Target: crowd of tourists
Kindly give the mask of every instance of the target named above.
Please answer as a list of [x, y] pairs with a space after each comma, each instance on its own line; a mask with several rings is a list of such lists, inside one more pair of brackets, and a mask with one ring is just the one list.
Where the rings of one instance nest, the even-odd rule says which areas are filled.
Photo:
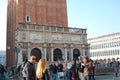
[[36, 62], [35, 59], [36, 61], [36, 56], [32, 55], [30, 58], [30, 59], [24, 66], [22, 71], [24, 79], [25, 80], [95, 80], [94, 75], [95, 65], [94, 61], [85, 56], [86, 57], [79, 58], [81, 59], [75, 58], [73, 61], [65, 63], [66, 62], [59, 62], [61, 61], [57, 62], [58, 61], [54, 62], [53, 62], [47, 66], [47, 64], [46, 59], [41, 58], [37, 64], [36, 68], [34, 64]]
[[[66, 62], [60, 61], [56, 61], [49, 64], [47, 63], [46, 59], [42, 58], [39, 60], [37, 64], [36, 63], [36, 57], [35, 55], [31, 55], [29, 60], [26, 59], [26, 60], [22, 65], [18, 66], [17, 71], [18, 69], [18, 73], [22, 73], [22, 79], [25, 80], [95, 80], [95, 76], [94, 78], [95, 72], [95, 68], [97, 64], [97, 62], [93, 61], [93, 60], [86, 56], [85, 56], [78, 58], [74, 58], [73, 61]], [[0, 63], [0, 79], [5, 78], [2, 80], [9, 80], [7, 76], [8, 75], [7, 72], [6, 68], [2, 65]], [[117, 76], [118, 78], [119, 69], [119, 65], [120, 63], [116, 61], [113, 61], [111, 64], [114, 70], [116, 78]], [[14, 71], [13, 72], [14, 74]]]
[[82, 57], [81, 59], [75, 58], [72, 62], [68, 62], [66, 66], [68, 67], [65, 69], [67, 70], [63, 71], [64, 69], [62, 64], [60, 63], [56, 64], [58, 63], [51, 64], [49, 68], [50, 74], [52, 76], [53, 80], [58, 80], [58, 78], [60, 78], [64, 77], [64, 80], [95, 80], [94, 75], [95, 65], [94, 61], [90, 59], [87, 57]]

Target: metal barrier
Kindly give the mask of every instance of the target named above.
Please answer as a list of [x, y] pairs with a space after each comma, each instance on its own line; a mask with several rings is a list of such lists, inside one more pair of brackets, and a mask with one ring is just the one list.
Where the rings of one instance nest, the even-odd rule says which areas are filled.
[[113, 69], [110, 63], [105, 63], [107, 64], [98, 64], [95, 68], [95, 72], [96, 74], [100, 74], [113, 73]]

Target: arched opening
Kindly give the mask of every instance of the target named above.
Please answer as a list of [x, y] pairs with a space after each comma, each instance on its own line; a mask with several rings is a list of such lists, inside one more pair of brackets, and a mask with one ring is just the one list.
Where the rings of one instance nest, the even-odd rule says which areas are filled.
[[35, 55], [36, 57], [36, 61], [37, 63], [40, 59], [42, 55], [40, 49], [36, 48], [35, 48], [31, 50], [31, 54], [29, 55]]
[[47, 53], [46, 56], [46, 60], [49, 61], [49, 53]]
[[70, 53], [71, 52], [67, 51], [67, 60], [70, 60]]
[[106, 59], [105, 60], [104, 58], [103, 63], [107, 64], [105, 63], [108, 63]]
[[80, 53], [78, 49], [74, 49], [73, 52], [73, 59], [78, 59], [78, 58], [80, 55]]
[[118, 62], [120, 59], [118, 56], [116, 59]]
[[62, 51], [58, 48], [56, 49], [55, 49], [53, 53], [54, 53], [54, 57], [53, 60], [55, 61], [59, 61], [63, 60], [62, 55]]
[[115, 61], [115, 58], [112, 58], [112, 61]]
[[108, 63], [110, 63], [112, 61], [109, 57], [108, 59]]

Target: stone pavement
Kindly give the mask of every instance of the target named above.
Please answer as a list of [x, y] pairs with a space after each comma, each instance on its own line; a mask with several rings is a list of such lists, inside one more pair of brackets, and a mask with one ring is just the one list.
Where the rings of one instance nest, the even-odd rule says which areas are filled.
[[113, 74], [105, 74], [103, 75], [99, 75], [95, 76], [95, 79], [98, 80], [120, 80], [120, 74], [119, 77], [116, 78]]
[[[120, 80], [120, 74], [119, 72], [119, 77], [118, 78], [114, 77], [116, 76], [112, 74], [114, 73], [108, 73], [106, 74], [96, 74], [95, 79], [96, 80]], [[9, 80], [24, 80], [22, 78], [22, 76], [18, 76], [16, 77], [10, 77]], [[60, 79], [63, 80], [65, 79]], [[16, 78], [17, 79], [15, 79], [15, 78]], [[1, 79], [0, 78], [0, 80], [1, 80]], [[3, 80], [4, 80], [4, 79], [3, 78]], [[52, 80], [52, 79], [51, 78], [51, 80]]]

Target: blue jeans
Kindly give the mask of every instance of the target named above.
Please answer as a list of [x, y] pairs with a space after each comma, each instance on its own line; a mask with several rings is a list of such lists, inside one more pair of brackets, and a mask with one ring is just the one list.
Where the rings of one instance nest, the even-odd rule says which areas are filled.
[[84, 80], [89, 80], [89, 76], [84, 76]]
[[56, 74], [53, 73], [53, 80], [60, 80], [60, 77]]
[[89, 80], [95, 80], [94, 75], [89, 75]]
[[87, 75], [89, 76], [85, 76], [84, 79], [85, 80], [95, 80], [94, 75]]
[[0, 74], [0, 80], [3, 79], [4, 79], [4, 74]]

